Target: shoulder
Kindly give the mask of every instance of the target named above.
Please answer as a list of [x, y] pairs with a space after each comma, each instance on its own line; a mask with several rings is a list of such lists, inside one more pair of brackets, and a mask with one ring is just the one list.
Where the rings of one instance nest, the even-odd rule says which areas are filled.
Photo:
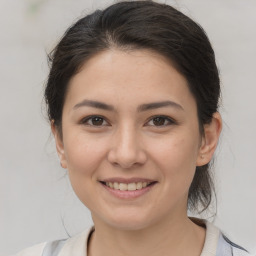
[[86, 256], [87, 246], [87, 241], [90, 235], [94, 229], [94, 227], [90, 227], [83, 232], [73, 237], [67, 239], [51, 241], [52, 242], [45, 242], [28, 248], [12, 256], [66, 256], [71, 255], [82, 256]]
[[225, 235], [221, 233], [219, 239], [217, 248], [217, 252], [216, 255], [220, 255], [220, 256], [224, 255], [241, 256], [252, 256], [247, 250], [233, 242], [228, 239]]
[[[206, 225], [206, 238], [204, 250], [205, 248], [205, 255], [203, 252], [201, 256], [207, 255], [226, 256], [252, 256], [247, 250], [228, 239], [218, 228], [211, 223], [207, 221], [204, 220], [204, 221]], [[208, 253], [211, 252], [211, 254]]]
[[47, 243], [45, 242], [43, 243], [41, 243], [25, 249], [14, 255], [11, 256], [41, 256], [45, 246]]

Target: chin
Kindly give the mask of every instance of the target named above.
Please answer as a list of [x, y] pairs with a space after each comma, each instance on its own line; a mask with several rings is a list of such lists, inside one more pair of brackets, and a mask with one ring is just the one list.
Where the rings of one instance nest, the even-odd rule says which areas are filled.
[[126, 214], [120, 214], [112, 216], [107, 219], [105, 215], [104, 222], [108, 225], [115, 229], [131, 231], [140, 230], [144, 229], [150, 226], [150, 223], [151, 225], [153, 221], [150, 221], [150, 219], [148, 216], [144, 216], [137, 213], [137, 214], [132, 213], [130, 214]]

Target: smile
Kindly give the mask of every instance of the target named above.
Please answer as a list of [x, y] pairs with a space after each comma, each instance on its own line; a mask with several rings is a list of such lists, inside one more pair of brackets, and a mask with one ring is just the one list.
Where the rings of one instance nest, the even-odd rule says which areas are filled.
[[157, 182], [158, 181], [156, 181], [141, 179], [133, 178], [135, 179], [128, 179], [114, 178], [116, 179], [111, 179], [103, 181], [99, 181], [105, 189], [112, 195], [120, 199], [128, 199], [132, 200], [136, 198], [140, 197], [145, 194], [152, 190], [152, 189]]
[[140, 190], [146, 187], [152, 183], [153, 182], [143, 182], [131, 183], [125, 184], [127, 183], [110, 182], [106, 182], [104, 185], [111, 188], [115, 190], [127, 191], [131, 191]]
[[158, 182], [154, 180], [147, 179], [141, 178], [133, 178], [127, 179], [119, 177], [120, 178], [116, 177], [117, 178], [111, 178], [104, 180], [99, 181], [102, 185], [105, 190], [106, 190], [112, 195], [118, 198], [123, 199], [134, 199], [143, 195], [148, 192], [152, 190], [152, 189]]

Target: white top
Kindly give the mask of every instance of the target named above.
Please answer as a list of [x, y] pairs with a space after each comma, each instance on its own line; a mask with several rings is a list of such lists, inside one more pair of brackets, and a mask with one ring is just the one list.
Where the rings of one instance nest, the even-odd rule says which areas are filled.
[[[92, 227], [77, 235], [68, 239], [42, 243], [26, 249], [13, 256], [71, 256], [87, 256], [87, 245], [88, 239], [90, 235], [94, 229], [93, 225]], [[229, 240], [222, 234], [218, 228], [211, 223], [205, 220], [201, 220], [195, 219], [195, 223], [199, 221], [206, 226], [206, 237], [204, 245], [202, 252], [200, 256], [248, 256], [251, 255], [239, 246], [233, 243]]]

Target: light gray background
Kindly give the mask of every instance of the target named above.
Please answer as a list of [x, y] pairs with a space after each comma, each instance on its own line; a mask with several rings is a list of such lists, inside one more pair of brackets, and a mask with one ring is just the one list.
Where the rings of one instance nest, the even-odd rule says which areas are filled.
[[[0, 256], [15, 252], [33, 244], [48, 240], [66, 237], [66, 231], [72, 236], [91, 224], [90, 214], [78, 200], [73, 193], [64, 170], [60, 168], [48, 125], [41, 109], [43, 87], [48, 71], [46, 54], [54, 45], [67, 27], [76, 19], [96, 8], [103, 7], [113, 1], [64, 0], [0, 0], [0, 75], [1, 79], [0, 108], [1, 125], [0, 134]], [[255, 162], [256, 150], [256, 73], [256, 0], [180, 0], [166, 2], [172, 4], [201, 24], [207, 32], [214, 47], [221, 76], [223, 98], [221, 111], [224, 121], [224, 129], [217, 154], [216, 175], [218, 198], [218, 212], [215, 222], [233, 240], [255, 253], [256, 249], [256, 188], [255, 184], [256, 174]]]

